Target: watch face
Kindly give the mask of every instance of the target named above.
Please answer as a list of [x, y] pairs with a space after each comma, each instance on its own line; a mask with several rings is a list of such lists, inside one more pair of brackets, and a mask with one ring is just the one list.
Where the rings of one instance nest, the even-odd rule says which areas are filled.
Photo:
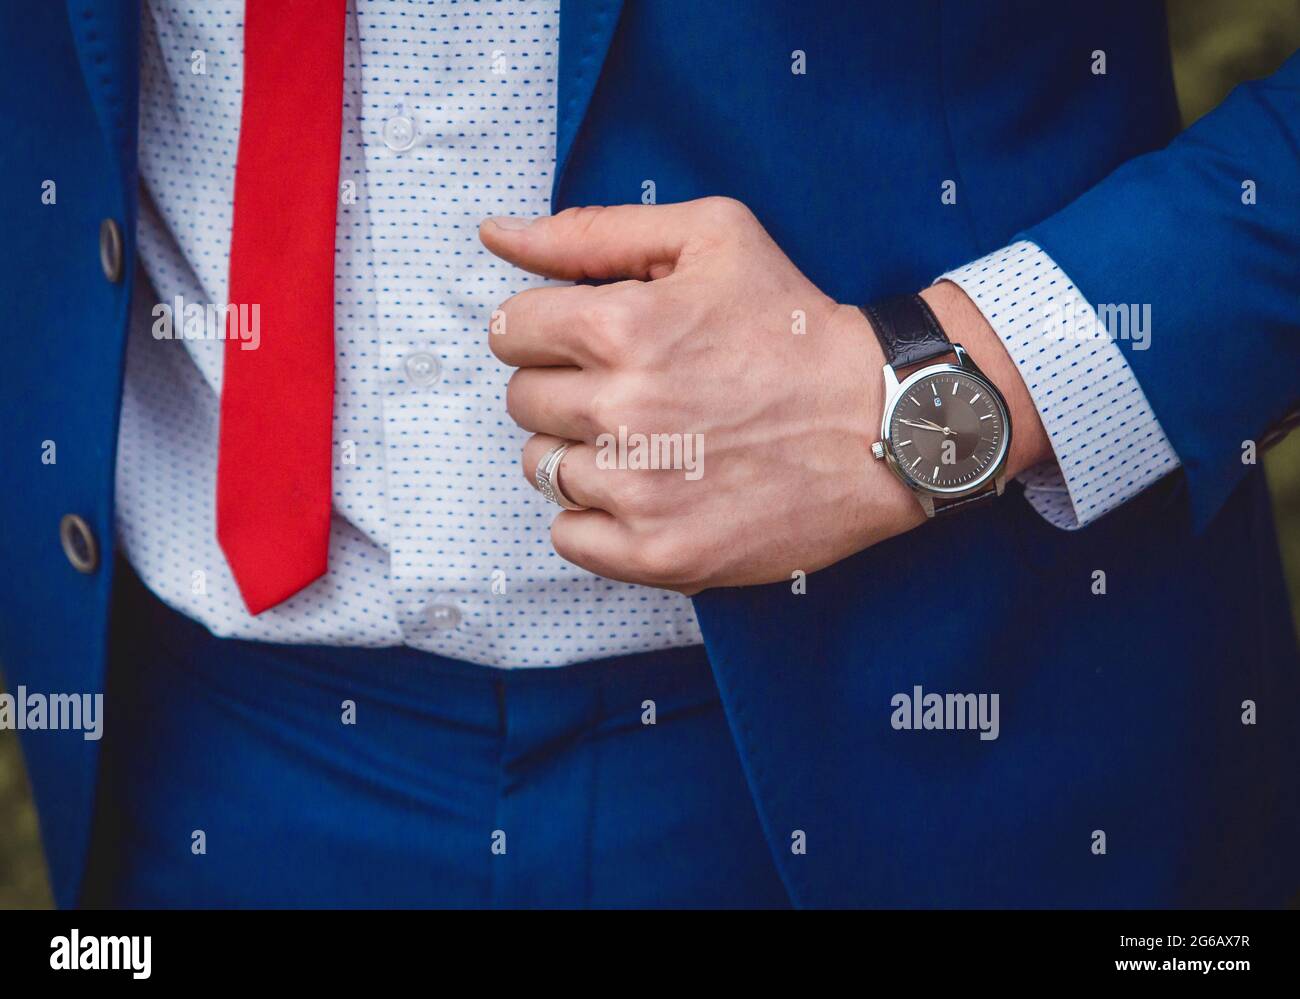
[[986, 382], [954, 367], [945, 366], [934, 373], [923, 371], [904, 381], [888, 415], [886, 433], [898, 469], [910, 480], [929, 490], [958, 493], [983, 485], [1000, 465], [1007, 446], [1007, 420], [1002, 401]]

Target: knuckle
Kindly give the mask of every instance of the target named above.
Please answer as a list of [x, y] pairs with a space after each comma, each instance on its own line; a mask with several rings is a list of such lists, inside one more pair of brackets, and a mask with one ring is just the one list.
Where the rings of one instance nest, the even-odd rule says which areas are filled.
[[520, 307], [529, 301], [529, 292], [533, 289], [528, 289], [509, 297], [495, 306], [490, 315], [490, 319], [499, 316], [512, 317]]
[[660, 491], [657, 476], [631, 471], [609, 473], [615, 476], [611, 489], [616, 509], [622, 513], [635, 518], [649, 518], [657, 513], [661, 504]]
[[578, 319], [596, 353], [610, 360], [620, 360], [627, 352], [632, 340], [632, 331], [634, 316], [630, 307], [613, 297], [602, 297], [584, 305], [580, 311]]
[[495, 307], [489, 315], [488, 330], [488, 344], [490, 352], [500, 360], [508, 362], [514, 340], [508, 334], [512, 324], [516, 323], [518, 318], [527, 308], [530, 302], [529, 291], [525, 291], [509, 298]]
[[553, 549], [563, 558], [567, 561], [573, 562], [571, 541], [567, 533], [561, 528], [562, 513], [553, 520], [550, 529], [550, 536]]
[[712, 196], [702, 200], [701, 206], [709, 218], [718, 224], [735, 225], [745, 223], [753, 219], [753, 214], [745, 204], [737, 199], [726, 196]]
[[631, 553], [632, 568], [640, 578], [658, 585], [670, 584], [685, 577], [688, 568], [686, 564], [688, 553], [673, 535], [657, 533], [641, 539]]
[[569, 221], [578, 220], [584, 220], [588, 221], [596, 217], [602, 210], [602, 206], [592, 205], [582, 205], [567, 208], [558, 213], [555, 217]]
[[608, 379], [592, 395], [587, 405], [585, 414], [591, 436], [612, 431], [620, 425], [627, 425], [628, 417], [628, 408], [625, 388], [621, 382]]
[[602, 211], [602, 207], [594, 205], [585, 205], [567, 208], [557, 214], [553, 217], [563, 231], [579, 237], [588, 232]]
[[518, 425], [520, 424], [520, 417], [523, 410], [526, 390], [526, 373], [523, 368], [514, 372], [507, 381], [506, 390], [506, 410], [511, 419]]
[[592, 564], [591, 555], [576, 542], [576, 532], [569, 531], [570, 518], [574, 515], [569, 511], [563, 511], [553, 520], [550, 530], [552, 547], [561, 558], [570, 563], [588, 569]]

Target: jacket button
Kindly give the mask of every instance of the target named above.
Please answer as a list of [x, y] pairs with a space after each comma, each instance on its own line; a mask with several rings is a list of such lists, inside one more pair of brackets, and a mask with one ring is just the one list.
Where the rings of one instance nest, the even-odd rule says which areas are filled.
[[108, 218], [101, 222], [99, 234], [99, 247], [101, 267], [105, 276], [110, 282], [117, 283], [121, 280], [123, 271], [123, 245], [121, 229], [115, 220]]
[[92, 529], [84, 518], [75, 514], [67, 514], [62, 517], [59, 528], [60, 540], [65, 555], [70, 563], [77, 571], [87, 574], [93, 573], [99, 565], [98, 546]]

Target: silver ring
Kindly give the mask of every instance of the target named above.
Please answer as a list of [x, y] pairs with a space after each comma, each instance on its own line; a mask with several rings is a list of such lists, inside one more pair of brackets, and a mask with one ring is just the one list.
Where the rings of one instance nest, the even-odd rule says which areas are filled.
[[559, 484], [559, 472], [562, 459], [573, 442], [566, 441], [552, 447], [539, 461], [535, 474], [536, 489], [548, 500], [567, 510], [585, 510], [589, 508], [575, 503], [565, 495]]

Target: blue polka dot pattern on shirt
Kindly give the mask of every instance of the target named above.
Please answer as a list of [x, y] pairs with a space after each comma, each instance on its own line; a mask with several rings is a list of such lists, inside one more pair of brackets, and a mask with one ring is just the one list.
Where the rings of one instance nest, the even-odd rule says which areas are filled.
[[118, 530], [126, 556], [156, 595], [221, 635], [276, 642], [411, 647], [502, 668], [553, 666], [701, 641], [690, 602], [677, 594], [603, 580], [564, 562], [552, 550], [548, 528], [556, 512], [523, 478], [518, 459], [526, 435], [505, 415], [504, 388], [509, 372], [486, 347], [491, 311], [511, 294], [545, 282], [498, 260], [480, 246], [476, 227], [486, 215], [546, 215], [553, 167], [559, 0], [359, 0], [349, 5], [335, 282], [336, 367], [334, 501], [329, 574], [290, 600], [254, 618], [246, 612], [215, 539], [215, 464], [223, 343], [215, 340], [155, 340], [150, 333], [153, 302], [225, 303], [234, 172], [242, 94], [242, 0], [146, 0], [142, 27], [140, 157], [143, 194], [138, 240], [151, 289], [140, 295], [130, 341], [117, 474]]
[[[1020, 476], [1030, 503], [1048, 522], [1065, 529], [1081, 528], [1119, 506], [1179, 466], [1178, 459], [1124, 355], [1095, 311], [1050, 256], [1032, 242], [1019, 241], [942, 276], [963, 288], [999, 336], [1024, 381], [1053, 447], [1057, 463], [1032, 469]], [[1138, 327], [1128, 326], [1123, 331], [1131, 335]]]

